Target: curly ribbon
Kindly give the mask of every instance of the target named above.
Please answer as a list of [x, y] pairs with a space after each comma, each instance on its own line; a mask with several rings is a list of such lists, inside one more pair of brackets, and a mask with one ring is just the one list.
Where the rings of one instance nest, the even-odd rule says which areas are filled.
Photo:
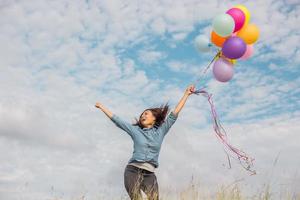
[[[195, 90], [193, 93], [197, 95], [201, 94], [206, 97], [210, 105], [211, 115], [213, 123], [213, 126], [215, 134], [219, 140], [223, 143], [227, 150], [228, 151], [224, 150], [227, 155], [228, 160], [230, 168], [231, 168], [231, 164], [228, 154], [229, 156], [228, 152], [232, 152], [237, 158], [242, 167], [251, 173], [251, 175], [255, 175], [256, 171], [252, 169], [253, 165], [254, 158], [252, 158], [245, 153], [245, 152], [234, 147], [228, 142], [228, 138], [225, 130], [222, 126], [219, 119], [213, 102], [212, 95], [213, 94], [210, 94], [202, 88], [203, 89]], [[204, 75], [214, 61], [221, 56], [221, 54], [219, 50], [218, 53], [217, 53], [203, 72]], [[200, 78], [195, 81], [195, 83], [200, 80]]]

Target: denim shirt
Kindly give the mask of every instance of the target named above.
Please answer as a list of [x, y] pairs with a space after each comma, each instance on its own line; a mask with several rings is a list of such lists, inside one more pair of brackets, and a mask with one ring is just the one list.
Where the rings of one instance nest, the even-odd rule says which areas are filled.
[[168, 132], [171, 127], [175, 122], [178, 116], [173, 113], [173, 110], [167, 117], [165, 121], [158, 127], [154, 126], [150, 128], [140, 128], [139, 126], [135, 126], [125, 121], [120, 117], [114, 114], [111, 119], [116, 125], [118, 127], [125, 131], [133, 140], [133, 154], [128, 163], [134, 162], [147, 162], [153, 164], [156, 168], [159, 166], [158, 159], [161, 146], [164, 137]]

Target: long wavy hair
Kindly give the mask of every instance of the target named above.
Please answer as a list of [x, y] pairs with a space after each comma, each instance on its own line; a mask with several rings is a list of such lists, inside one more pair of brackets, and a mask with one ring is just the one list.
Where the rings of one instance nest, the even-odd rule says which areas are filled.
[[154, 107], [146, 109], [141, 113], [139, 119], [135, 118], [136, 122], [132, 125], [137, 126], [141, 127], [139, 128], [144, 128], [144, 127], [141, 122], [141, 117], [143, 113], [147, 110], [150, 110], [155, 118], [155, 122], [154, 127], [157, 128], [163, 123], [167, 115], [169, 110], [169, 106], [167, 102], [166, 104], [163, 104], [159, 107]]

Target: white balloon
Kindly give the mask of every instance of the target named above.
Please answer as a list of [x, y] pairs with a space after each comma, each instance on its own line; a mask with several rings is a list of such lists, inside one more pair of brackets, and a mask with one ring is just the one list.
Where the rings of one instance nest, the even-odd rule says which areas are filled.
[[208, 52], [210, 49], [211, 45], [209, 39], [209, 38], [204, 35], [198, 35], [195, 39], [195, 45], [197, 49], [201, 52]]

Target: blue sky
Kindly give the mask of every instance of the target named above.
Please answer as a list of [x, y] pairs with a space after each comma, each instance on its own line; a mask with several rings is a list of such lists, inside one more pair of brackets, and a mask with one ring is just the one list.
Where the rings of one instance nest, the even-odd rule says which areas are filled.
[[[188, 185], [192, 177], [202, 183], [203, 188], [212, 191], [221, 184], [228, 185], [239, 179], [243, 180], [239, 185], [252, 195], [267, 182], [271, 183], [275, 195], [287, 189], [297, 193], [300, 182], [298, 173], [299, 159], [295, 158], [295, 152], [299, 152], [299, 97], [300, 33], [298, 27], [300, 8], [298, 0], [234, 1], [224, 1], [170, 0], [145, 2], [136, 1], [0, 1], [0, 45], [0, 144], [1, 153], [0, 180], [0, 197], [6, 199], [77, 198], [84, 194], [90, 199], [105, 196], [126, 196], [122, 178], [124, 168], [131, 155], [132, 143], [129, 137], [120, 130], [99, 110], [94, 108], [95, 102], [101, 102], [114, 113], [131, 122], [146, 108], [168, 102], [173, 109], [182, 96], [186, 87], [194, 81], [213, 57], [215, 53], [199, 53], [194, 46], [194, 38], [200, 34], [210, 36], [212, 18], [237, 4], [246, 5], [251, 13], [251, 22], [260, 27], [260, 37], [254, 48], [255, 54], [248, 61], [237, 61], [233, 78], [229, 83], [216, 82], [210, 70], [196, 87], [206, 86], [208, 91], [212, 93], [217, 111], [233, 145], [244, 150], [256, 159], [254, 164], [258, 174], [250, 177], [236, 162], [231, 169], [227, 170], [227, 159], [213, 132], [208, 103], [202, 96], [191, 95], [181, 112], [177, 121], [164, 141], [159, 160], [160, 164], [157, 174], [162, 194], [170, 190], [181, 190]], [[279, 158], [275, 168], [272, 163], [279, 154]]]

